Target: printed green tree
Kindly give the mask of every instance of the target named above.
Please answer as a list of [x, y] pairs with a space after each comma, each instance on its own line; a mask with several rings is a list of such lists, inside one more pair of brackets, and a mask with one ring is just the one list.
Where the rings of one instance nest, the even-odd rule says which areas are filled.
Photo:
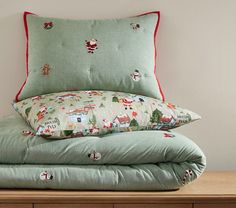
[[130, 127], [134, 129], [138, 129], [139, 125], [136, 119], [132, 119], [129, 126]]
[[102, 102], [99, 107], [100, 108], [106, 107], [105, 106]]
[[112, 98], [112, 102], [119, 102], [119, 101], [118, 97], [115, 96]]
[[29, 108], [25, 109], [25, 114], [27, 118], [30, 112], [32, 107], [27, 107]]
[[191, 121], [191, 115], [188, 113], [186, 113], [184, 122], [187, 123]]
[[153, 123], [157, 123], [161, 120], [160, 119], [162, 116], [163, 115], [162, 112], [157, 109], [153, 111], [152, 114], [151, 119], [150, 117], [150, 122]]
[[63, 132], [65, 136], [69, 136], [73, 134], [73, 130], [64, 130]]
[[91, 124], [94, 128], [96, 125], [96, 116], [93, 114], [92, 118], [89, 119], [89, 124]]

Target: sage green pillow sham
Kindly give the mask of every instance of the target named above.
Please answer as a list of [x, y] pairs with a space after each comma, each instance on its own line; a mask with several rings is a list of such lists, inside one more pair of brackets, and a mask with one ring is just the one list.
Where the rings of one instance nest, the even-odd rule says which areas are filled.
[[201, 118], [195, 113], [172, 104], [161, 101], [161, 100], [134, 94], [120, 92], [104, 91], [72, 91], [70, 92], [65, 92], [49, 94], [26, 99], [22, 101], [13, 104], [14, 107], [32, 127], [37, 135], [53, 138], [58, 138], [77, 137], [91, 135], [101, 135], [114, 132], [119, 132], [143, 130], [166, 130], [171, 129]]
[[164, 96], [160, 87], [156, 74], [156, 35], [160, 18], [159, 12], [152, 12], [137, 16], [124, 19], [96, 20], [72, 20], [42, 17], [26, 12], [24, 13], [24, 19], [27, 42], [26, 61], [27, 59], [27, 79], [16, 96], [15, 100], [18, 101], [31, 97], [44, 94], [74, 90], [105, 90], [120, 91], [143, 95], [159, 99], [164, 100]]

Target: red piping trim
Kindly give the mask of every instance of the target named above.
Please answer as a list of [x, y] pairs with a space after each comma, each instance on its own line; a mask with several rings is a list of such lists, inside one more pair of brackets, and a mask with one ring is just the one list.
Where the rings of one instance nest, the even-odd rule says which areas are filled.
[[156, 14], [158, 15], [158, 19], [154, 33], [154, 43], [155, 57], [154, 72], [154, 74], [156, 78], [160, 91], [162, 98], [163, 101], [165, 101], [165, 96], [162, 89], [161, 85], [156, 73], [156, 69], [157, 55], [156, 41], [157, 37], [157, 32], [159, 27], [160, 21], [160, 12], [159, 10]]
[[28, 12], [25, 11], [23, 15], [23, 19], [25, 31], [26, 37], [26, 79], [18, 92], [15, 97], [15, 101], [18, 102], [19, 100], [20, 93], [21, 93], [26, 83], [28, 76], [29, 71], [28, 68], [28, 30], [27, 19], [27, 15], [35, 15], [35, 14]]
[[148, 12], [137, 16], [141, 16], [151, 14], [155, 14], [159, 17], [158, 18], [155, 28], [154, 33], [154, 76], [156, 77], [157, 83], [160, 91], [161, 97], [162, 95], [162, 100], [165, 101], [165, 97], [163, 91], [161, 87], [160, 82], [156, 74], [156, 67], [157, 51], [156, 46], [157, 32], [159, 27], [160, 21], [160, 11], [155, 11], [151, 12]]
[[[155, 11], [151, 12], [148, 12], [137, 16], [149, 15], [147, 14], [155, 14], [159, 17], [158, 18], [155, 28], [154, 33], [154, 76], [156, 77], [157, 83], [160, 91], [161, 97], [162, 95], [162, 100], [165, 101], [165, 97], [162, 89], [158, 78], [156, 74], [156, 67], [157, 51], [156, 46], [157, 32], [159, 27], [160, 19], [160, 11]], [[28, 30], [27, 19], [27, 15], [36, 15], [30, 12], [26, 12], [26, 10], [23, 15], [23, 19], [25, 31], [26, 37], [26, 75], [27, 75], [26, 79], [18, 92], [15, 97], [15, 101], [18, 102], [19, 100], [20, 93], [21, 93], [26, 83], [28, 76], [29, 69], [28, 68]]]

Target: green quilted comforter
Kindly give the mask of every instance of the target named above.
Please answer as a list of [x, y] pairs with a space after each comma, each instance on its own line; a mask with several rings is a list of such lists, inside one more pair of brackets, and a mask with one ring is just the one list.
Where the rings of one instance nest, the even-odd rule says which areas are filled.
[[13, 115], [1, 119], [0, 124], [0, 188], [38, 188], [61, 189], [100, 190], [168, 190], [177, 189], [187, 184], [200, 176], [204, 170], [206, 165], [205, 156], [197, 145], [192, 141], [184, 136], [174, 132], [158, 131], [141, 131], [122, 133], [117, 133], [99, 137], [92, 136], [86, 137], [61, 140], [48, 140], [33, 134], [31, 129], [20, 116]]

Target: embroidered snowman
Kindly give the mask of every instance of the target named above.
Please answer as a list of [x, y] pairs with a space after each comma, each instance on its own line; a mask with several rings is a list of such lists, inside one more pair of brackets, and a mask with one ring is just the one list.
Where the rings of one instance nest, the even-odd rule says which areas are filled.
[[53, 179], [53, 175], [51, 174], [47, 171], [44, 171], [40, 173], [40, 180], [44, 181], [48, 181]]
[[100, 160], [102, 156], [101, 157], [101, 153], [94, 151], [93, 152], [88, 154], [88, 156], [91, 160], [95, 161]]
[[136, 69], [131, 75], [130, 73], [130, 75], [133, 80], [133, 81], [137, 82], [140, 81], [141, 77], [141, 75], [139, 71], [139, 70]]
[[130, 23], [130, 25], [134, 31], [138, 30], [140, 27], [140, 25], [136, 23]]

